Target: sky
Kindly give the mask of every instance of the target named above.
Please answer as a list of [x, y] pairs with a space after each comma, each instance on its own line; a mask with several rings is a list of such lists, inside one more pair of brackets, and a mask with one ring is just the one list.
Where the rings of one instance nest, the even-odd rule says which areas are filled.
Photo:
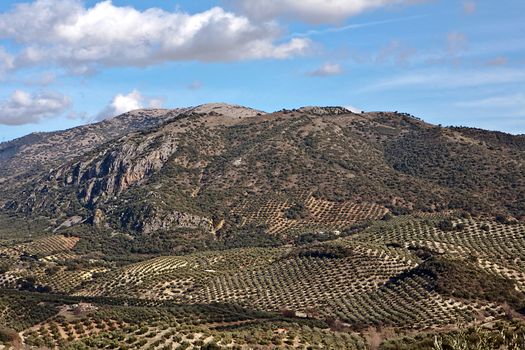
[[215, 102], [238, 104], [270, 112], [309, 105], [344, 106], [359, 111], [398, 111], [412, 114], [434, 124], [468, 126], [525, 135], [525, 0], [288, 0], [115, 0], [111, 1], [51, 0], [18, 1], [4, 0], [0, 2], [0, 143], [34, 132], [60, 130], [98, 121], [138, 108], [177, 108]]

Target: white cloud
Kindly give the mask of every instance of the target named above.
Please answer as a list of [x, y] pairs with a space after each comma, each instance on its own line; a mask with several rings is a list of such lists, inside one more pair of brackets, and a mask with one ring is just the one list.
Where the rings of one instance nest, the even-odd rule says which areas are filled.
[[357, 107], [351, 105], [347, 105], [343, 107], [345, 108], [352, 112], [356, 114], [360, 114], [364, 111], [363, 110]]
[[281, 34], [280, 28], [274, 22], [254, 23], [246, 17], [234, 14], [217, 7], [200, 13], [190, 14], [178, 11], [170, 12], [155, 8], [140, 11], [130, 7], [114, 6], [111, 1], [103, 1], [87, 9], [80, 0], [37, 0], [31, 3], [16, 5], [12, 11], [0, 13], [0, 39], [14, 40], [25, 48], [17, 57], [14, 63], [18, 66], [55, 63], [81, 74], [92, 71], [100, 66], [146, 66], [168, 61], [232, 61], [236, 60], [274, 58], [281, 59], [305, 53], [310, 45], [309, 39], [294, 39], [287, 42], [276, 44]]
[[160, 98], [153, 98], [155, 99], [150, 99], [148, 103], [148, 107], [151, 108], [156, 109], [160, 109], [164, 107], [164, 103], [165, 103], [164, 99]]
[[59, 115], [67, 110], [71, 104], [69, 97], [53, 92], [44, 92], [36, 94], [32, 94], [17, 89], [7, 101], [0, 102], [0, 124], [9, 125], [20, 125], [39, 122], [43, 119], [53, 117]]
[[315, 70], [308, 73], [309, 76], [316, 77], [321, 77], [334, 76], [339, 75], [343, 73], [343, 69], [342, 68], [339, 64], [334, 64], [328, 63]]
[[481, 71], [474, 71], [470, 70], [466, 71], [441, 70], [433, 71], [418, 71], [385, 79], [362, 89], [361, 91], [370, 91], [395, 89], [403, 87], [415, 87], [427, 89], [439, 89], [443, 88], [448, 89], [485, 86], [490, 85], [521, 83], [525, 83], [525, 71], [517, 69], [496, 68], [491, 70]]
[[164, 103], [162, 99], [157, 98], [153, 98], [149, 99], [145, 97], [137, 90], [133, 90], [133, 91], [127, 94], [117, 94], [105, 109], [96, 116], [96, 120], [98, 121], [114, 117], [134, 110], [146, 108], [144, 107], [147, 106], [150, 108], [161, 108]]
[[516, 94], [505, 95], [499, 96], [494, 96], [476, 100], [465, 101], [459, 102], [456, 105], [460, 107], [477, 108], [520, 108], [522, 113], [525, 113], [525, 93], [518, 93]]
[[236, 0], [235, 3], [246, 13], [252, 18], [263, 20], [284, 16], [296, 20], [301, 20], [313, 23], [333, 23], [340, 22], [347, 18], [357, 15], [368, 10], [395, 5], [411, 4], [421, 1], [415, 0]]
[[136, 89], [127, 95], [118, 94], [114, 99], [111, 105], [116, 115], [125, 113], [129, 111], [143, 108], [142, 102], [143, 98], [141, 94]]

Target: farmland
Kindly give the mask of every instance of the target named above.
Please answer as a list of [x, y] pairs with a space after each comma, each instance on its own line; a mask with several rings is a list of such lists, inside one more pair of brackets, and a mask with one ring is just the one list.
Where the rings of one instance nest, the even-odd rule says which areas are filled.
[[[519, 323], [525, 310], [524, 285], [525, 268], [524, 259], [525, 224], [501, 223], [491, 219], [438, 216], [431, 219], [422, 215], [372, 221], [358, 232], [325, 241], [277, 247], [252, 247], [202, 252], [185, 255], [155, 257], [120, 266], [106, 260], [85, 262], [75, 267], [70, 262], [83, 259], [75, 249], [79, 238], [51, 234], [31, 241], [2, 248], [3, 275], [2, 286], [11, 290], [0, 300], [3, 308], [0, 323], [18, 332], [16, 338], [28, 346], [75, 349], [123, 346], [131, 349], [213, 348], [319, 348], [342, 347], [352, 349], [366, 349], [371, 347], [371, 337], [381, 337], [384, 349], [403, 349], [408, 338], [415, 333], [440, 335], [430, 339], [434, 350], [434, 340], [446, 343], [450, 340], [449, 327], [460, 325], [462, 332], [488, 332], [487, 325], [502, 327], [521, 327], [507, 323], [510, 318]], [[463, 283], [468, 272], [471, 285], [463, 290], [453, 282]], [[443, 230], [443, 220], [451, 221], [452, 229]], [[16, 312], [21, 306], [28, 314]], [[85, 311], [79, 305], [89, 305]], [[476, 278], [484, 282], [476, 285]]]

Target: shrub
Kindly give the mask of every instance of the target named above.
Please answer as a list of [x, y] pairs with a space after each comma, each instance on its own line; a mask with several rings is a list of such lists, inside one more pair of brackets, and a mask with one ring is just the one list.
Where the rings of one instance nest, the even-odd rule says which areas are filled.
[[454, 225], [451, 220], [447, 219], [440, 221], [437, 226], [439, 229], [446, 232], [451, 231], [454, 229]]
[[465, 229], [466, 227], [467, 226], [463, 223], [458, 223], [455, 227], [455, 228], [457, 231], [461, 231]]
[[16, 331], [10, 329], [4, 328], [0, 328], [0, 344], [5, 344], [12, 343], [18, 339], [18, 335]]
[[420, 265], [416, 270], [431, 276], [434, 281], [434, 288], [438, 293], [459, 298], [472, 299], [482, 299], [492, 302], [507, 303], [517, 311], [521, 312], [525, 311], [525, 295], [516, 290], [514, 281], [495, 275], [488, 273], [475, 265], [475, 263], [465, 260], [453, 260], [439, 257], [432, 257]]
[[303, 219], [309, 216], [310, 214], [309, 210], [302, 204], [294, 204], [294, 205], [287, 209], [286, 209], [284, 214], [286, 218], [290, 219], [291, 220], [296, 220]]
[[210, 342], [210, 343], [205, 344], [200, 348], [203, 350], [219, 350], [222, 348], [214, 342]]

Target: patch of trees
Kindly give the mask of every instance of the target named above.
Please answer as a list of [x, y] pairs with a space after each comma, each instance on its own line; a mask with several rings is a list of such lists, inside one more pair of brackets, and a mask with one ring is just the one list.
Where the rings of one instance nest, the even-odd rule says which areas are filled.
[[[415, 197], [413, 202], [417, 205], [423, 205], [431, 199], [434, 205], [443, 204], [450, 209], [461, 209], [471, 212], [479, 212], [489, 214], [499, 212], [517, 217], [525, 216], [525, 204], [522, 200], [523, 196], [525, 178], [519, 166], [523, 163], [523, 156], [520, 152], [506, 153], [492, 149], [482, 144], [468, 143], [455, 139], [455, 135], [446, 129], [433, 128], [426, 130], [416, 130], [398, 139], [386, 141], [384, 150], [386, 162], [396, 171], [413, 177], [415, 183], [408, 187], [410, 191], [414, 191], [418, 181], [423, 180], [428, 192], [419, 198]], [[448, 194], [442, 193], [441, 203], [436, 201], [436, 194], [445, 190]]]
[[298, 248], [291, 252], [289, 256], [292, 257], [299, 257], [303, 258], [308, 257], [326, 259], [340, 259], [348, 257], [352, 255], [353, 251], [351, 248], [339, 245], [332, 245], [327, 244], [323, 245], [315, 245], [302, 248]]
[[311, 232], [303, 233], [299, 235], [294, 238], [294, 245], [302, 245], [311, 244], [317, 242], [323, 242], [333, 240], [342, 236], [330, 231], [325, 232]]
[[497, 322], [491, 328], [486, 328], [477, 326], [469, 328], [461, 328], [446, 332], [430, 333], [425, 333], [421, 332], [413, 337], [405, 337], [397, 339], [385, 340], [378, 349], [381, 350], [432, 350], [441, 349], [445, 350], [466, 349], [525, 349], [525, 323], [521, 322]]
[[443, 231], [447, 232], [456, 231], [461, 231], [465, 229], [466, 225], [463, 223], [459, 223], [455, 224], [449, 219], [445, 219], [440, 221], [437, 223], [437, 228], [438, 228]]
[[19, 337], [16, 331], [7, 328], [1, 327], [0, 328], [0, 344], [11, 344], [19, 339]]
[[30, 276], [27, 276], [29, 277], [19, 279], [17, 282], [17, 288], [22, 291], [36, 292], [41, 293], [50, 293], [52, 290], [52, 288], [48, 286], [37, 284], [35, 278]]
[[441, 257], [433, 257], [423, 262], [417, 269], [418, 272], [430, 276], [433, 281], [433, 288], [440, 294], [453, 297], [467, 299], [479, 299], [499, 303], [506, 303], [519, 312], [525, 313], [525, 294], [516, 290], [514, 281], [495, 275], [488, 273], [469, 261], [463, 260], [453, 260]]
[[210, 243], [210, 248], [220, 250], [247, 247], [277, 247], [286, 243], [283, 237], [266, 233], [268, 227], [265, 225], [250, 224], [239, 229], [233, 228], [221, 234], [220, 239]]
[[305, 206], [305, 205], [301, 203], [297, 203], [286, 209], [284, 214], [287, 219], [294, 220], [298, 220], [307, 218], [310, 214], [309, 210]]

